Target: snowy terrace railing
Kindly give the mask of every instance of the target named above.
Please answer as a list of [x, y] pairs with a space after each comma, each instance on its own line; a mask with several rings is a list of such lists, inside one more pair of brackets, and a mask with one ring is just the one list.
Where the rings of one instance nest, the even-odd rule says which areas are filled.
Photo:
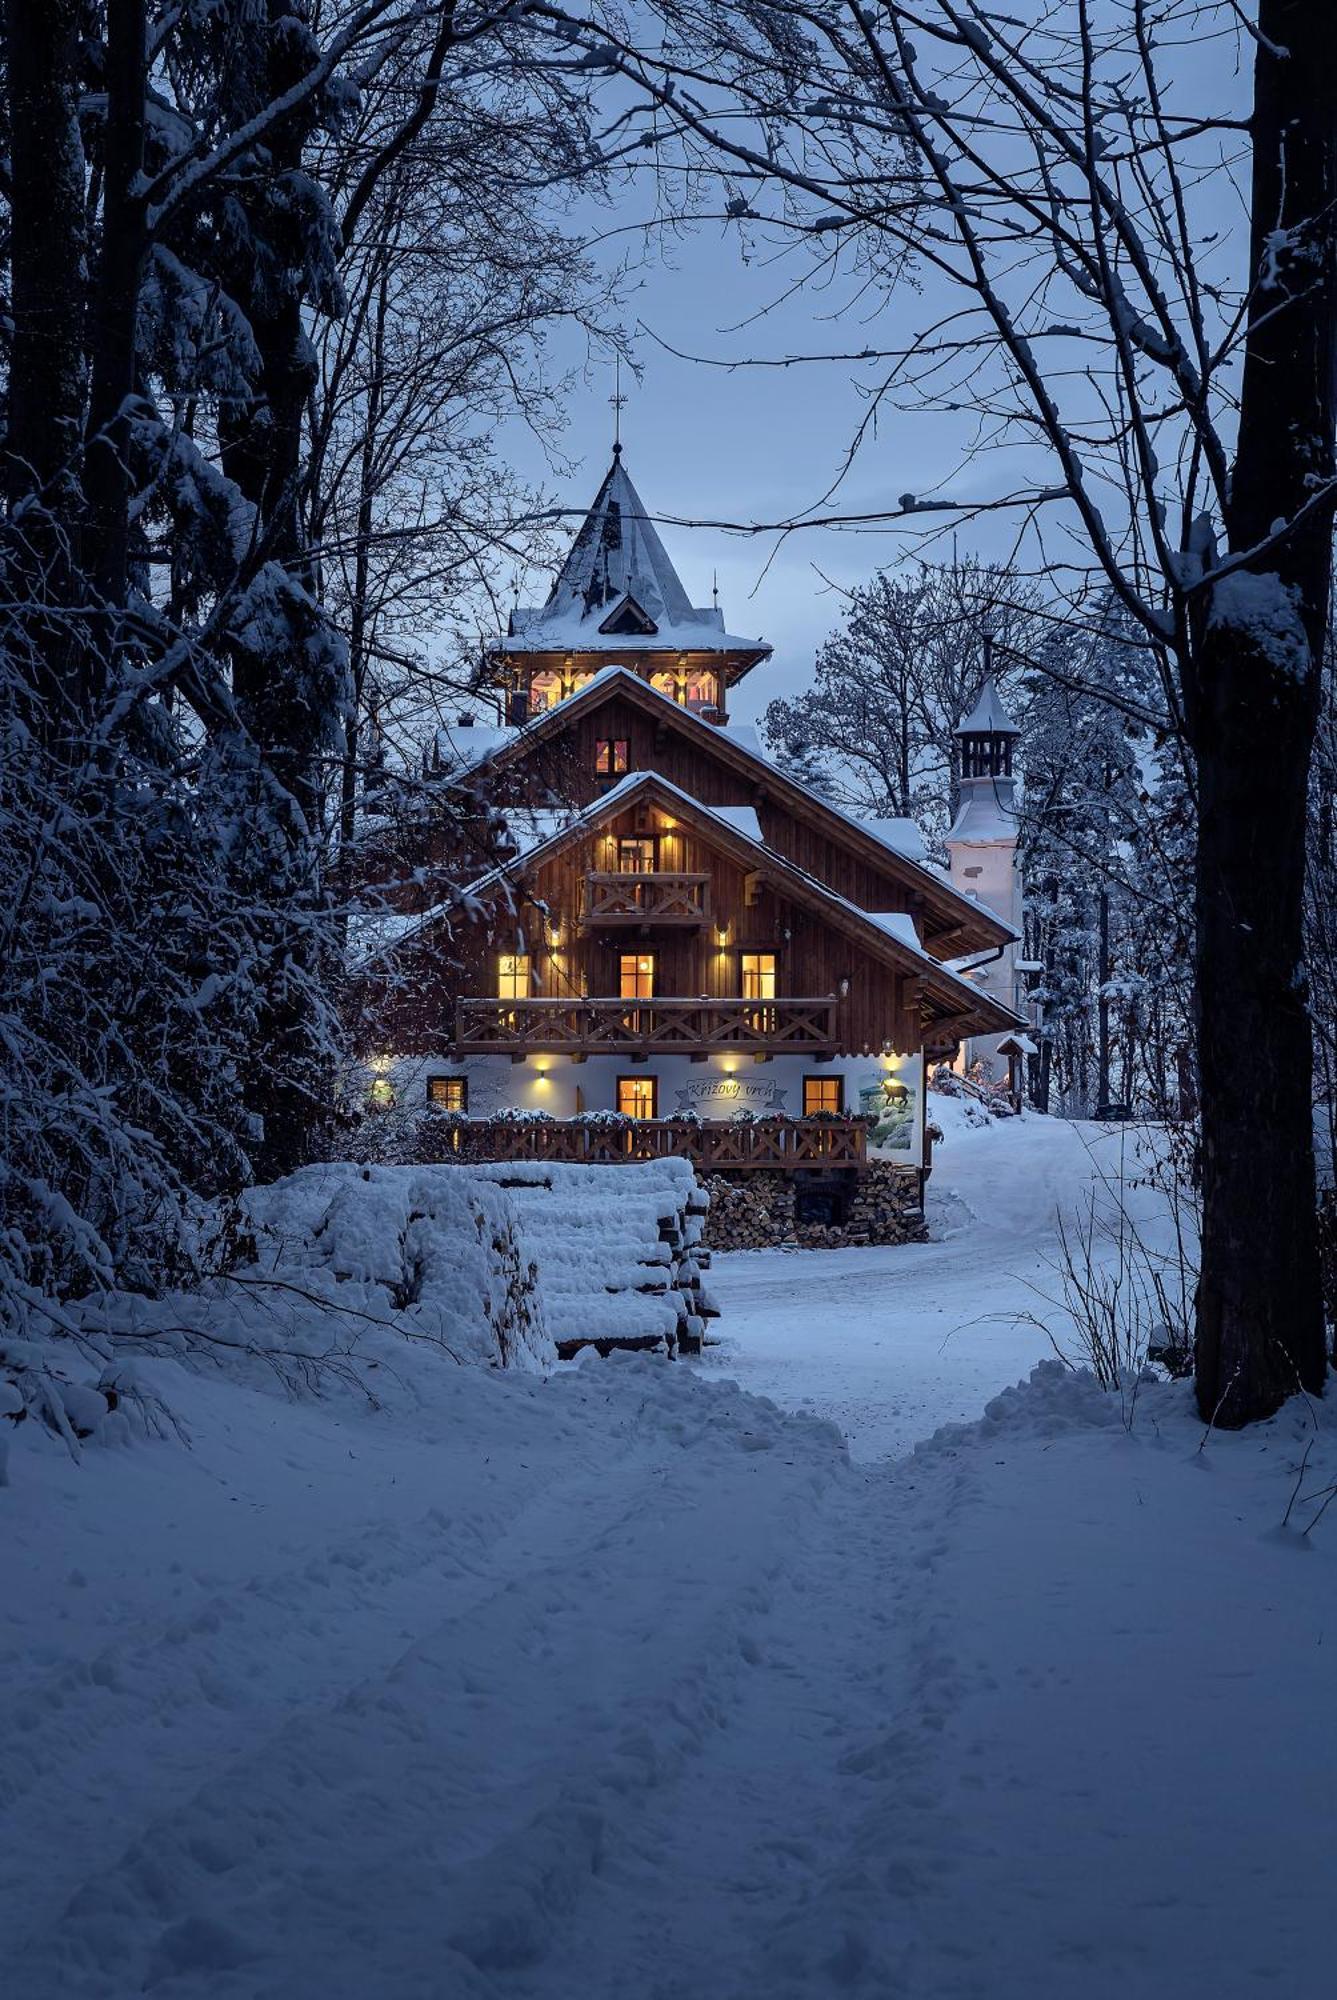
[[668, 1051], [707, 1054], [717, 1049], [744, 1047], [769, 1051], [793, 1049], [810, 1053], [835, 1053], [837, 1001], [833, 998], [798, 998], [761, 1002], [738, 999], [667, 999], [642, 1001], [532, 998], [519, 1000], [467, 999], [457, 1003], [454, 1044], [459, 1053], [506, 1052], [518, 1056], [531, 1052], [618, 1053]]
[[582, 927], [654, 924], [688, 928], [705, 926], [710, 916], [710, 878], [707, 874], [657, 873], [627, 874], [592, 872], [586, 874], [580, 920]]
[[755, 1123], [681, 1120], [571, 1121], [534, 1118], [452, 1122], [443, 1136], [443, 1157], [464, 1162], [542, 1161], [590, 1164], [616, 1164], [676, 1156], [688, 1158], [699, 1171], [848, 1167], [861, 1171], [866, 1164], [867, 1128], [861, 1119], [774, 1119]]

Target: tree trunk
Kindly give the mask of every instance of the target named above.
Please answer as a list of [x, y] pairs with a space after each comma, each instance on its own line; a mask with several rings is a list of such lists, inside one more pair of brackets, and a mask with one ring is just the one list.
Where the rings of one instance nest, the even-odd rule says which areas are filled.
[[148, 246], [143, 197], [138, 188], [144, 161], [146, 77], [146, 0], [107, 0], [107, 104], [102, 235], [92, 332], [92, 378], [89, 403], [87, 459], [84, 484], [88, 507], [87, 565], [113, 623], [126, 594], [129, 535], [128, 503], [133, 482], [126, 460], [127, 410], [136, 386], [136, 352], [140, 297]]
[[1319, 1280], [1312, 1125], [1312, 1038], [1304, 964], [1303, 903], [1308, 778], [1318, 714], [1319, 672], [1330, 586], [1332, 504], [1313, 505], [1315, 490], [1333, 477], [1337, 301], [1332, 213], [1337, 196], [1337, 12], [1308, 0], [1261, 0], [1255, 65], [1251, 269], [1255, 272], [1228, 530], [1230, 551], [1245, 554], [1307, 506], [1312, 510], [1277, 548], [1215, 588], [1195, 653], [1191, 717], [1198, 772], [1200, 821], [1195, 879], [1203, 1188], [1203, 1255], [1197, 1314], [1197, 1389], [1203, 1416], [1232, 1427], [1266, 1415], [1299, 1388], [1321, 1392], [1326, 1371]]
[[82, 505], [80, 477], [86, 382], [82, 309], [86, 277], [85, 162], [79, 127], [81, 0], [7, 0], [5, 15], [11, 173], [9, 190], [12, 335], [9, 353], [5, 489], [8, 511], [6, 558], [10, 602], [26, 609], [28, 648], [23, 667], [33, 693], [28, 719], [34, 734], [69, 764], [79, 764], [86, 749], [93, 657], [79, 621], [70, 616], [80, 592], [77, 557]]

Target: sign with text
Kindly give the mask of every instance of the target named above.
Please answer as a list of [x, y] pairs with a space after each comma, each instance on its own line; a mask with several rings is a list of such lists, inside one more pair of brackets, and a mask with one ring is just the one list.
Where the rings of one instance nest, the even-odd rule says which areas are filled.
[[677, 1114], [693, 1112], [705, 1120], [730, 1120], [745, 1112], [760, 1117], [785, 1114], [786, 1108], [786, 1093], [783, 1085], [776, 1081], [734, 1077], [706, 1077], [691, 1082], [675, 1091]]

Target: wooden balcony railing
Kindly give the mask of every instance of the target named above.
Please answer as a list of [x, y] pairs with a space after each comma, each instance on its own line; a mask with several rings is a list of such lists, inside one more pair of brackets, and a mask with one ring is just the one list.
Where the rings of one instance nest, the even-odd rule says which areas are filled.
[[710, 878], [707, 874], [657, 873], [627, 874], [592, 872], [586, 874], [580, 921], [582, 927], [659, 925], [690, 928], [705, 926], [710, 918]]
[[649, 1120], [577, 1122], [552, 1119], [463, 1121], [451, 1124], [444, 1139], [445, 1156], [457, 1161], [548, 1161], [565, 1163], [618, 1164], [674, 1156], [687, 1157], [700, 1171], [845, 1167], [861, 1170], [866, 1166], [867, 1129], [861, 1119], [775, 1119], [756, 1123], [715, 1121]]
[[810, 1053], [835, 1053], [837, 1001], [833, 998], [788, 998], [763, 1002], [729, 999], [672, 998], [649, 1000], [531, 998], [519, 1000], [465, 999], [457, 1003], [454, 1046], [459, 1053], [506, 1052], [519, 1056], [529, 1053], [652, 1053], [660, 1050], [705, 1054], [729, 1048]]

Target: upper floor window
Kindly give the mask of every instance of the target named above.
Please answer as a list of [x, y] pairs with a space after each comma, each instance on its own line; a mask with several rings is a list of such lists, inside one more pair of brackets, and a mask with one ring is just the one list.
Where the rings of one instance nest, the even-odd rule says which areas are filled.
[[531, 712], [539, 714], [560, 703], [566, 692], [561, 675], [556, 670], [543, 670], [534, 673], [531, 678], [530, 695]]
[[619, 956], [619, 997], [625, 1000], [644, 1000], [654, 998], [654, 954], [634, 954], [626, 953]]
[[693, 711], [718, 706], [718, 676], [711, 669], [658, 669], [650, 674], [651, 685], [677, 703]]
[[658, 1087], [657, 1078], [652, 1075], [622, 1075], [617, 1078], [617, 1109], [622, 1116], [637, 1119], [655, 1119], [658, 1114], [657, 1101]]
[[627, 739], [597, 739], [596, 744], [596, 773], [600, 775], [625, 775], [629, 769], [629, 744]]
[[617, 843], [617, 872], [621, 874], [655, 873], [657, 864], [657, 843], [654, 837], [621, 837]]
[[498, 957], [498, 998], [513, 1000], [529, 997], [531, 988], [531, 962], [528, 954], [503, 954]]
[[776, 957], [774, 953], [744, 952], [741, 956], [742, 998], [750, 1000], [773, 1000], [776, 996]]

